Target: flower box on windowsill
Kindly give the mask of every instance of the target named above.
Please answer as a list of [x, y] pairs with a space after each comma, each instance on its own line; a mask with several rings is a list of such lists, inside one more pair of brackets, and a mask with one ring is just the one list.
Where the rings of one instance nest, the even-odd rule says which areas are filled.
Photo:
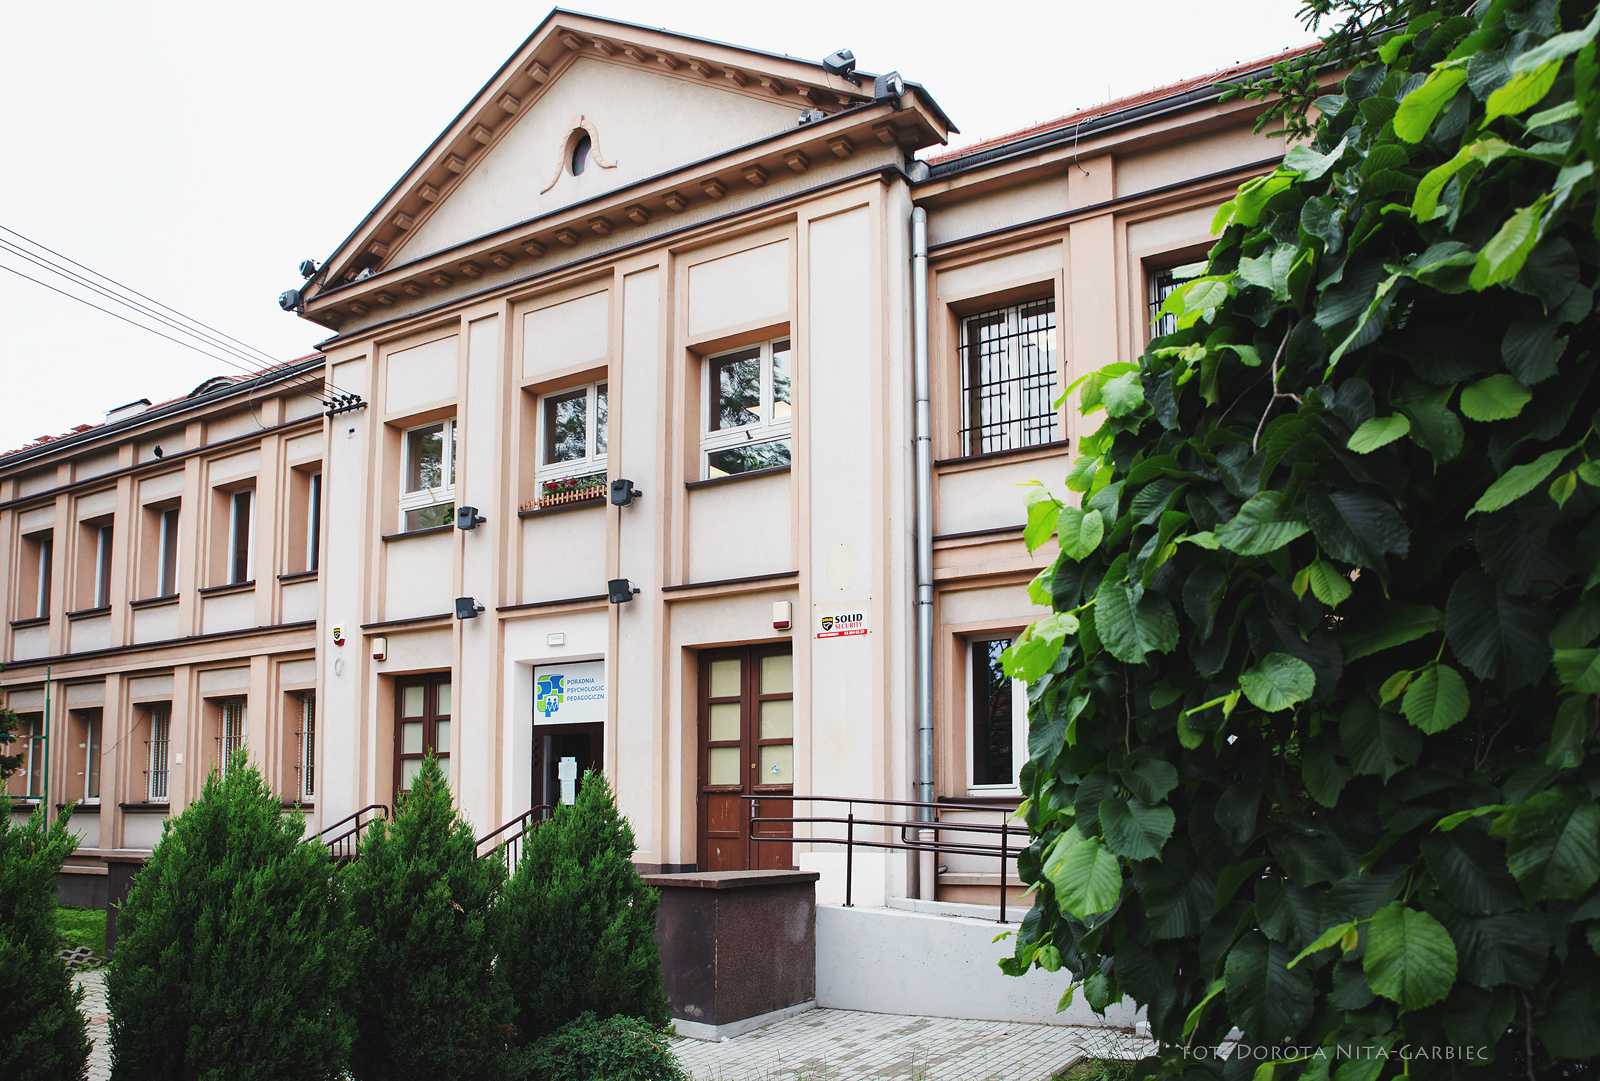
[[607, 489], [607, 479], [605, 473], [588, 476], [549, 481], [542, 484], [540, 494], [536, 500], [524, 505], [521, 509], [547, 509], [603, 499]]

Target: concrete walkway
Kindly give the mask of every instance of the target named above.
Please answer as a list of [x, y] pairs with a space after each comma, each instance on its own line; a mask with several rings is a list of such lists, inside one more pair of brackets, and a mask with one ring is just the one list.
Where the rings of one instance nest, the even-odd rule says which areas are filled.
[[111, 1069], [109, 1030], [105, 988], [105, 972], [101, 970], [73, 973], [73, 983], [84, 988], [85, 994], [79, 1008], [85, 1018], [87, 1032], [94, 1045], [88, 1062], [88, 1081], [109, 1081]]
[[816, 1009], [741, 1036], [715, 1043], [684, 1039], [673, 1045], [683, 1066], [698, 1081], [1047, 1081], [1084, 1057], [1134, 1057], [1144, 1049], [1132, 1046], [1135, 1041], [1116, 1030], [895, 1015], [840, 1010]]

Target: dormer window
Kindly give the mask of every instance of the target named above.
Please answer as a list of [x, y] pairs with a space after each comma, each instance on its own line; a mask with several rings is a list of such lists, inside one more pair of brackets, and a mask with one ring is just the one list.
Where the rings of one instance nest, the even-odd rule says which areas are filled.
[[592, 138], [587, 132], [580, 129], [574, 133], [569, 160], [570, 171], [574, 177], [582, 174], [588, 166], [592, 152]]

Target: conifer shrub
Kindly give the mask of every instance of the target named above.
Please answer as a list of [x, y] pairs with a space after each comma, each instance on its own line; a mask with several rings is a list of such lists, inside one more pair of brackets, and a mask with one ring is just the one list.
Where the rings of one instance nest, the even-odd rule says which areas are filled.
[[586, 773], [574, 806], [558, 806], [554, 815], [527, 840], [522, 858], [507, 887], [503, 903], [505, 921], [500, 963], [512, 996], [518, 1041], [528, 1044], [588, 1012], [602, 1020], [619, 1015], [662, 1026], [668, 1020], [655, 934], [658, 897], [640, 878], [630, 860], [637, 846], [630, 826], [617, 810], [611, 789], [600, 772]]
[[465, 1078], [493, 1081], [503, 1070], [509, 1002], [494, 965], [497, 942], [493, 910], [507, 875], [499, 859], [477, 859], [474, 832], [457, 814], [440, 764], [430, 754], [391, 823], [375, 822], [362, 839], [359, 858], [345, 871], [344, 882], [363, 973], [354, 998], [355, 1039], [349, 1068], [358, 1081]]
[[107, 976], [114, 1080], [217, 1078], [237, 1081], [340, 1078], [348, 1059], [354, 1029], [348, 1008], [353, 979], [346, 910], [326, 848], [302, 841], [301, 816], [285, 812], [263, 778], [239, 750], [225, 773], [209, 776], [198, 800], [170, 823], [119, 911], [119, 940]]
[[657, 1028], [627, 1017], [597, 1020], [592, 1013], [587, 1013], [513, 1054], [509, 1081], [592, 1081], [603, 1078], [609, 1081], [690, 1081], [670, 1047], [668, 1037]]
[[70, 808], [54, 823], [46, 826], [44, 807], [36, 808], [25, 825], [12, 824], [9, 814], [0, 823], [0, 1004], [0, 1067], [5, 1077], [22, 1081], [73, 1081], [84, 1077], [90, 1045], [78, 1004], [83, 992], [73, 987], [68, 971], [55, 955], [59, 940], [54, 918], [57, 873], [77, 843], [68, 830]]

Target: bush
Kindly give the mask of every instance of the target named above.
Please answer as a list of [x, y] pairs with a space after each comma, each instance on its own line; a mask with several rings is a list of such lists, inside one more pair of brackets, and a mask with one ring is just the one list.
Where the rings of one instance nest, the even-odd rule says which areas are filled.
[[[1029, 590], [1055, 611], [1018, 639], [1009, 663], [1030, 686], [1030, 760], [1022, 774], [1031, 839], [1018, 868], [1039, 889], [1006, 968], [1069, 968], [1096, 1009], [1127, 995], [1143, 1006], [1161, 1049], [1143, 1076], [1319, 1078], [1552, 1076], [1600, 1050], [1600, 745], [1596, 738], [1600, 661], [1600, 328], [1594, 305], [1599, 273], [1600, 17], [1593, 2], [1451, 2], [1399, 25], [1381, 13], [1367, 59], [1319, 101], [1315, 138], [1222, 207], [1208, 264], [1165, 302], [1179, 329], [1153, 341], [1138, 365], [1112, 364], [1083, 381], [1082, 408], [1107, 414], [1066, 479], [1077, 507], [1036, 488], [1025, 533], [1032, 547], [1058, 535], [1060, 554]], [[1252, 1052], [1223, 1065], [1205, 1055], [1237, 1025]]]
[[597, 1020], [591, 1012], [587, 1013], [511, 1055], [510, 1081], [689, 1081], [689, 1075], [682, 1070], [669, 1044], [669, 1038], [657, 1028], [626, 1017]]
[[609, 785], [601, 773], [586, 773], [575, 806], [561, 806], [530, 838], [504, 895], [505, 927], [500, 962], [511, 991], [518, 1039], [526, 1044], [589, 1011], [602, 1019], [624, 1014], [650, 1025], [664, 1025], [667, 1017], [655, 932], [658, 895], [642, 882], [630, 861], [636, 844], [629, 824], [617, 811]]
[[6, 1064], [4, 1076], [22, 1081], [67, 1081], [84, 1077], [91, 1046], [78, 1005], [82, 995], [56, 954], [60, 940], [55, 921], [57, 875], [65, 859], [77, 845], [68, 830], [69, 810], [47, 828], [44, 807], [37, 807], [23, 826], [12, 824], [9, 814], [0, 823], [0, 1004], [0, 1063]]
[[119, 940], [106, 978], [115, 1081], [204, 1078], [244, 1081], [283, 1079], [336, 1080], [344, 1070], [353, 1033], [347, 1006], [352, 982], [345, 903], [336, 887], [332, 862], [323, 845], [302, 842], [302, 817], [285, 812], [261, 776], [238, 751], [223, 774], [210, 775], [197, 801], [170, 823], [119, 910]]
[[476, 842], [469, 825], [456, 816], [443, 771], [430, 753], [392, 823], [376, 822], [364, 834], [359, 856], [343, 876], [363, 972], [356, 991], [353, 1013], [356, 1029], [349, 1069], [358, 1080], [474, 1078], [491, 1081], [503, 1066], [509, 1004], [494, 964], [496, 941], [491, 911], [506, 878], [500, 860], [476, 858]]

